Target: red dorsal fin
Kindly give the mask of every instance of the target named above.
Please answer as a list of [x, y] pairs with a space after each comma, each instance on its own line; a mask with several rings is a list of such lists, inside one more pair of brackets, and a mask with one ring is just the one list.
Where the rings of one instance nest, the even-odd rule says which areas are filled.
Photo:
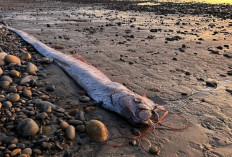
[[85, 58], [79, 55], [75, 56], [72, 56], [75, 58], [89, 65], [92, 65], [86, 61]]
[[147, 98], [146, 93], [145, 93], [141, 96]]

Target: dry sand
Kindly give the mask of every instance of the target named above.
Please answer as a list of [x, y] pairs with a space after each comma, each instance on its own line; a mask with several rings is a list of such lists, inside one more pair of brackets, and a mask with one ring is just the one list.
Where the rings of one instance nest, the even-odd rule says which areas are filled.
[[[159, 97], [167, 103], [165, 107], [173, 111], [182, 113], [190, 122], [190, 127], [183, 131], [157, 130], [146, 138], [153, 145], [158, 145], [161, 149], [161, 156], [232, 156], [232, 90], [232, 79], [228, 72], [232, 69], [231, 59], [232, 55], [232, 20], [204, 15], [176, 14], [159, 15], [154, 12], [148, 12], [109, 10], [100, 5], [80, 4], [72, 2], [40, 1], [28, 3], [17, 1], [8, 1], [0, 0], [3, 18], [11, 26], [28, 32], [50, 46], [64, 45], [65, 49], [60, 51], [71, 55], [75, 50], [77, 55], [81, 55], [89, 62], [101, 70], [112, 79], [125, 85], [140, 94], [146, 93], [148, 97], [158, 101]], [[73, 147], [74, 156], [148, 156], [140, 147], [128, 146], [117, 148], [112, 148], [102, 144], [94, 143], [78, 137], [77, 141], [82, 143], [81, 148]], [[96, 117], [106, 123], [112, 123], [123, 127], [124, 131], [129, 131], [131, 126], [120, 117], [112, 113], [99, 108], [87, 116], [91, 119]], [[57, 80], [64, 77], [63, 73], [59, 75], [58, 68], [52, 68]], [[206, 86], [207, 79], [212, 83], [212, 78], [217, 84], [217, 88]], [[183, 122], [174, 117], [171, 122], [178, 126]], [[65, 83], [75, 96], [72, 85], [67, 80]]]

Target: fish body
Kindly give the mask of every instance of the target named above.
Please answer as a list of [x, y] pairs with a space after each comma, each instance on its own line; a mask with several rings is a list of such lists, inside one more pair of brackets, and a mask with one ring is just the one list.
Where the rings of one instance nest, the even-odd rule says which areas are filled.
[[98, 102], [101, 102], [103, 108], [113, 111], [126, 118], [132, 123], [137, 125], [148, 125], [150, 121], [152, 115], [152, 111], [156, 106], [153, 101], [145, 97], [139, 95], [133, 92], [121, 84], [116, 82], [111, 81], [108, 77], [95, 67], [82, 61], [75, 58], [70, 55], [66, 55], [54, 49], [49, 47], [32, 36], [27, 33], [20, 30], [14, 29], [14, 28], [2, 25], [4, 27], [14, 32], [23, 38], [27, 42], [33, 46], [39, 53], [54, 60], [57, 65], [59, 66], [71, 76], [73, 80], [83, 88], [89, 95], [92, 99]]

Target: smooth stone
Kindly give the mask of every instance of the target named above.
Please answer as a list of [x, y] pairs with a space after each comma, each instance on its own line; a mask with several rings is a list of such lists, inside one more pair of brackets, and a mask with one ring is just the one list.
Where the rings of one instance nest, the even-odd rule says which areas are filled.
[[52, 86], [48, 86], [46, 87], [46, 91], [51, 92], [53, 92], [55, 90], [55, 86], [53, 84]]
[[11, 152], [11, 156], [15, 156], [19, 154], [21, 151], [21, 150], [22, 149], [18, 148], [16, 149], [15, 149]]
[[30, 74], [36, 74], [34, 73], [38, 71], [38, 68], [32, 63], [28, 63], [26, 67], [26, 71]]
[[0, 59], [0, 66], [4, 66], [6, 64], [4, 60], [2, 59]]
[[2, 103], [0, 101], [0, 110], [2, 107]]
[[0, 55], [0, 59], [4, 60], [5, 56], [9, 55], [8, 54], [4, 52], [1, 52]]
[[51, 132], [52, 130], [51, 126], [43, 126], [42, 128], [42, 132], [45, 134], [47, 134]]
[[38, 113], [35, 117], [35, 119], [45, 120], [48, 116], [49, 115], [45, 112], [41, 112], [43, 113]]
[[71, 125], [76, 125], [74, 126], [79, 125], [83, 124], [83, 121], [79, 120], [70, 120], [67, 122]]
[[70, 117], [71, 116], [75, 116], [79, 111], [79, 109], [75, 109], [69, 112]]
[[86, 107], [85, 111], [84, 109], [85, 113], [89, 113], [97, 109], [95, 108], [97, 107], [91, 106], [90, 107]]
[[11, 70], [10, 73], [11, 76], [16, 77], [20, 77], [20, 75], [21, 75], [19, 71], [15, 70]]
[[159, 147], [155, 146], [152, 146], [149, 148], [149, 152], [154, 155], [160, 155], [160, 151]]
[[60, 123], [60, 128], [64, 130], [65, 129], [70, 125], [66, 122], [62, 120]]
[[16, 148], [16, 144], [10, 144], [7, 148], [11, 150]]
[[23, 148], [22, 154], [32, 155], [32, 149], [30, 148], [25, 148], [24, 150]]
[[17, 63], [17, 64], [21, 65], [21, 61], [18, 57], [11, 55], [7, 55], [7, 57], [6, 55], [4, 59], [6, 63]]
[[85, 103], [91, 101], [91, 99], [87, 96], [81, 96], [79, 99], [79, 101]]
[[0, 70], [0, 77], [3, 73], [3, 71], [1, 67]]
[[41, 146], [42, 149], [46, 150], [50, 150], [52, 146], [53, 145], [47, 142], [43, 142]]
[[9, 145], [10, 144], [17, 144], [18, 142], [18, 138], [17, 138], [13, 136], [7, 136], [3, 138], [2, 141], [4, 143]]
[[41, 109], [42, 109], [43, 112], [51, 113], [53, 108], [54, 109], [55, 109], [55, 105], [47, 101], [41, 101], [37, 103], [36, 102], [36, 106]]
[[69, 125], [66, 129], [66, 135], [67, 139], [72, 140], [76, 139], [75, 138], [75, 128], [71, 125]]
[[31, 57], [30, 53], [22, 53], [21, 58], [23, 60], [30, 60], [31, 58]]
[[86, 132], [84, 131], [86, 130], [85, 125], [79, 125], [76, 127], [77, 131], [78, 131], [82, 133]]
[[9, 86], [10, 84], [10, 82], [8, 81], [0, 81], [0, 87], [5, 88]]
[[57, 45], [56, 44], [55, 49], [65, 49], [65, 46], [63, 45]]
[[107, 140], [108, 136], [108, 131], [105, 125], [101, 122], [97, 120], [92, 120], [88, 122], [86, 126], [86, 132], [89, 136], [91, 138], [95, 141], [98, 142], [103, 142]]
[[3, 107], [6, 108], [11, 108], [12, 107], [12, 103], [10, 101], [6, 101], [3, 103]]
[[39, 127], [35, 121], [32, 119], [28, 118], [23, 120], [18, 124], [17, 129], [18, 130], [21, 132], [21, 135], [26, 136], [30, 136], [34, 135], [39, 131]]
[[27, 97], [31, 98], [32, 94], [31, 90], [29, 90], [25, 88], [23, 90], [23, 94], [26, 98]]
[[17, 143], [16, 146], [21, 149], [24, 149], [25, 148], [25, 144], [23, 143]]
[[39, 149], [33, 149], [33, 153], [37, 155], [41, 155], [42, 153], [43, 152]]
[[79, 111], [75, 116], [75, 119], [78, 120], [85, 121], [85, 113], [83, 111]]
[[11, 83], [12, 83], [12, 81], [11, 77], [7, 76], [1, 76], [0, 79], [0, 81], [7, 81]]
[[14, 93], [9, 95], [8, 96], [7, 94], [6, 99], [12, 102], [16, 102], [20, 100], [20, 98], [19, 94]]

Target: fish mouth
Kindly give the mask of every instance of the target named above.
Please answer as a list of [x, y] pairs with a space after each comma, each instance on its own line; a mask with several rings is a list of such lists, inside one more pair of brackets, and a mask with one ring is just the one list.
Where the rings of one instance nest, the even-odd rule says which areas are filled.
[[136, 113], [137, 117], [143, 122], [146, 122], [147, 121], [151, 118], [152, 114], [151, 110], [145, 109], [138, 109]]

